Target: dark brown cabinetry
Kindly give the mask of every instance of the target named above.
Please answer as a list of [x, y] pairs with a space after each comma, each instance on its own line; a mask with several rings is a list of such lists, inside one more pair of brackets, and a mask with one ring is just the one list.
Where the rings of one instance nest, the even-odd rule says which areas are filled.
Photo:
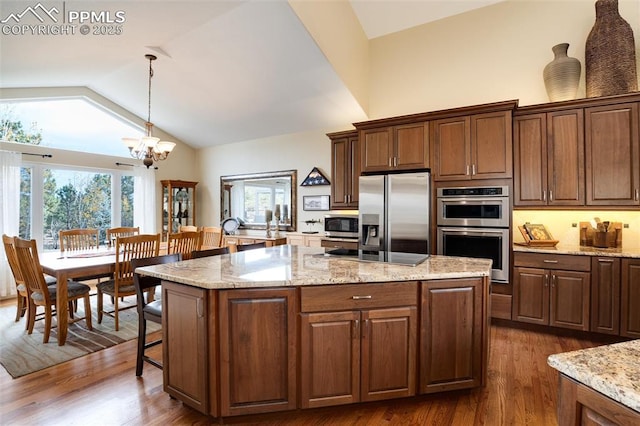
[[[216, 412], [215, 397], [211, 398], [212, 406], [209, 400], [209, 389], [216, 389], [216, 378], [215, 371], [209, 371], [209, 354], [208, 345], [211, 339], [215, 338], [215, 323], [208, 324], [208, 319], [214, 321], [214, 317], [207, 314], [215, 309], [214, 299], [208, 300], [206, 290], [177, 284], [170, 282], [162, 282], [163, 300], [163, 359], [164, 391], [202, 413]], [[215, 365], [215, 358], [211, 358], [213, 365]], [[215, 356], [213, 351], [210, 355]]]
[[640, 147], [639, 124], [639, 110], [637, 102], [610, 106], [594, 107], [585, 109], [586, 157], [586, 205], [603, 205], [636, 206], [640, 205]]
[[355, 131], [332, 133], [327, 135], [331, 140], [332, 146], [332, 150], [331, 209], [358, 208], [358, 178], [360, 174], [360, 155], [358, 137], [358, 133]]
[[488, 325], [483, 320], [483, 315], [488, 315], [487, 295], [484, 294], [485, 289], [482, 278], [468, 279], [442, 280], [422, 283], [421, 316], [421, 332], [419, 357], [420, 361], [420, 393], [430, 393], [448, 390], [476, 387], [484, 384], [486, 374], [482, 360], [487, 357], [488, 334]]
[[514, 118], [514, 206], [542, 206], [549, 205], [560, 206], [583, 205], [585, 200], [584, 179], [584, 150], [583, 109], [569, 110], [518, 116]]
[[593, 257], [591, 269], [591, 325], [590, 330], [595, 332], [618, 335], [620, 331], [620, 259], [608, 257]]
[[229, 416], [291, 410], [296, 408], [297, 395], [296, 390], [296, 349], [297, 345], [296, 320], [297, 307], [296, 289], [255, 289], [219, 291], [220, 356], [220, 416]]
[[361, 168], [362, 172], [374, 172], [396, 170], [408, 170], [425, 168], [429, 166], [429, 158], [428, 123], [418, 122], [417, 123], [360, 130], [360, 136]]
[[635, 338], [640, 338], [640, 259], [622, 259], [622, 264], [621, 301], [621, 335], [626, 337]]
[[585, 256], [576, 256], [528, 253], [514, 253], [514, 269], [513, 306], [512, 319], [519, 321], [587, 331], [589, 330], [590, 289], [590, 258]]
[[512, 115], [510, 110], [447, 118], [436, 120], [431, 123], [431, 129], [433, 149], [432, 173], [436, 181], [506, 178], [512, 178]]
[[383, 285], [371, 285], [361, 284], [336, 287], [301, 288], [301, 344], [300, 349], [301, 369], [301, 408], [308, 408], [403, 397], [415, 395], [417, 319], [417, 283], [391, 283]]

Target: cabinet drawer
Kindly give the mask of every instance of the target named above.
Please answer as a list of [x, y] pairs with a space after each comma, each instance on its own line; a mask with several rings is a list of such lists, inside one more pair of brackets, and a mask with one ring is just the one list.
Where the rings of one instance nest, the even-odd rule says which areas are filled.
[[358, 249], [358, 240], [350, 241], [341, 240], [321, 239], [321, 247], [332, 248], [340, 248], [354, 250]]
[[514, 252], [514, 266], [518, 266], [549, 269], [561, 269], [566, 270], [590, 272], [590, 256], [547, 254]]
[[334, 285], [314, 287], [301, 287], [301, 312], [313, 312], [347, 310], [417, 305], [417, 282], [397, 282], [399, 283]]

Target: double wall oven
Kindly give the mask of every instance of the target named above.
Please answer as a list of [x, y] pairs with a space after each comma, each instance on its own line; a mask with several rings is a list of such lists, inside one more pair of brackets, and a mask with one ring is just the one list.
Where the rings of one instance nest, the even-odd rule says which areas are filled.
[[486, 187], [461, 187], [439, 188], [437, 192], [437, 253], [443, 255], [482, 258], [488, 258], [493, 261], [492, 274], [492, 281], [502, 283], [508, 283], [509, 279], [510, 251], [510, 224], [511, 212], [509, 192], [509, 186], [488, 186]]

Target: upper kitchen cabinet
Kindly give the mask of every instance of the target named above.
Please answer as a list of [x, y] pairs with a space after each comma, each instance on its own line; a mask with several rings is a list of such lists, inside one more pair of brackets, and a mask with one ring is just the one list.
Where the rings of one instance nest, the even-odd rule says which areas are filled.
[[514, 117], [514, 206], [568, 206], [584, 204], [584, 139], [583, 126], [584, 118], [582, 109], [573, 109], [569, 110], [522, 115]]
[[506, 110], [478, 114], [450, 117], [432, 121], [431, 125], [432, 145], [432, 173], [436, 181], [466, 180], [504, 178], [512, 178], [512, 110]]
[[331, 172], [332, 176], [331, 183], [331, 209], [358, 209], [358, 178], [360, 174], [360, 157], [358, 137], [358, 132], [354, 130], [352, 131], [339, 132], [326, 134], [331, 139], [332, 149], [331, 153], [332, 167]]
[[585, 108], [586, 176], [586, 205], [595, 205], [640, 206], [640, 150], [639, 127], [639, 112], [638, 103], [627, 103], [615, 105]]
[[428, 155], [429, 151], [428, 128], [428, 123], [421, 122], [400, 125], [361, 129], [360, 135], [361, 172], [372, 172], [420, 169], [428, 167], [429, 163]]

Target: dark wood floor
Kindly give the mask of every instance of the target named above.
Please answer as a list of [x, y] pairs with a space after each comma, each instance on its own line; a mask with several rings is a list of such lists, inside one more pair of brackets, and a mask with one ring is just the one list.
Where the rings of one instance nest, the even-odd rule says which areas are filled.
[[[556, 425], [557, 372], [546, 364], [547, 355], [610, 343], [611, 339], [580, 336], [568, 336], [512, 327], [508, 323], [494, 323], [491, 328], [491, 340], [488, 385], [484, 388], [409, 399], [353, 406], [278, 414], [250, 418], [232, 419], [226, 423], [272, 425], [535, 425]], [[143, 378], [134, 377], [136, 341], [133, 340], [99, 352], [14, 380], [0, 367], [0, 424], [40, 425], [69, 424], [96, 425], [132, 425], [203, 424], [216, 423], [216, 419], [206, 417], [170, 398], [162, 391], [162, 371], [146, 364]]]

